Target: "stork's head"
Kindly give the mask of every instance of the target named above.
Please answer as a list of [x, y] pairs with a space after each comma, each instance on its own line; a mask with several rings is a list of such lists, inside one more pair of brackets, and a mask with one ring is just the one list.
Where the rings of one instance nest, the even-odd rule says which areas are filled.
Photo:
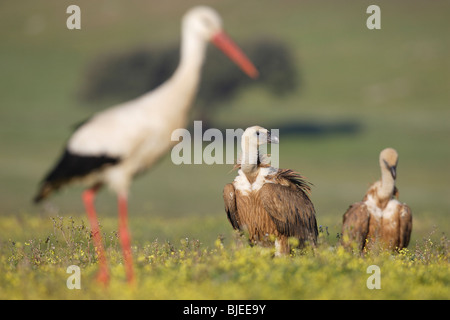
[[398, 154], [396, 150], [392, 148], [387, 148], [383, 150], [382, 150], [380, 154], [380, 158], [379, 158], [381, 169], [389, 171], [391, 174], [393, 179], [397, 178], [396, 177], [396, 169], [398, 161]]
[[275, 143], [275, 144], [279, 143], [278, 137], [272, 136], [270, 131], [262, 127], [258, 126], [253, 126], [246, 129], [243, 134], [241, 138], [241, 142], [242, 146], [250, 145], [251, 146], [259, 146], [265, 144]]
[[255, 79], [258, 75], [258, 71], [250, 61], [234, 42], [231, 40], [223, 30], [221, 16], [213, 9], [206, 6], [196, 6], [188, 11], [184, 16], [182, 24], [183, 32], [194, 34], [199, 37], [205, 42], [210, 41], [216, 45], [221, 50], [246, 73], [250, 77]]
[[183, 28], [190, 31], [195, 33], [201, 37], [206, 41], [212, 40], [213, 36], [222, 30], [222, 20], [219, 14], [213, 9], [209, 7], [205, 6], [198, 6], [191, 9], [184, 15], [183, 20]]

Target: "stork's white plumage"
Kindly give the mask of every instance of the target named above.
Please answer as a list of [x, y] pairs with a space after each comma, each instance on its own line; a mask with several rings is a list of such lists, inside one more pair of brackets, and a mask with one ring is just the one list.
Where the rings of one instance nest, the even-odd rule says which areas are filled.
[[94, 206], [95, 195], [101, 186], [106, 185], [117, 194], [119, 211], [119, 233], [126, 263], [127, 278], [131, 283], [134, 279], [130, 246], [130, 240], [127, 224], [127, 199], [129, 187], [134, 176], [150, 167], [168, 151], [173, 144], [171, 134], [174, 130], [185, 126], [189, 110], [195, 96], [199, 82], [201, 69], [205, 56], [208, 41], [212, 42], [226, 54], [247, 74], [254, 79], [258, 74], [256, 68], [222, 30], [222, 21], [217, 12], [209, 7], [200, 6], [189, 10], [182, 19], [182, 33], [180, 63], [171, 78], [154, 90], [133, 100], [108, 109], [95, 115], [76, 130], [71, 137], [60, 160], [45, 178], [35, 199], [36, 203], [45, 198], [53, 191], [66, 184], [76, 181], [82, 181], [88, 188], [83, 194], [83, 198], [99, 255], [100, 271], [98, 279], [106, 284], [110, 280]]

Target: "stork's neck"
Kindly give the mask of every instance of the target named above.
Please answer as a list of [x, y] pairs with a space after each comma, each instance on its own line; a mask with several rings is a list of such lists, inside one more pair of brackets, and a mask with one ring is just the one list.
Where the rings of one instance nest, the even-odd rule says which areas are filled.
[[[159, 87], [143, 96], [144, 100], [143, 105], [148, 106], [153, 113], [155, 108], [158, 108], [158, 114], [166, 116], [168, 120], [167, 127], [174, 128], [178, 128], [181, 126], [185, 126], [189, 111], [195, 97], [199, 83], [202, 64], [205, 56], [207, 43], [196, 35], [182, 30], [180, 61], [177, 68], [172, 76]], [[152, 103], [144, 103], [148, 101]]]
[[383, 199], [390, 198], [393, 196], [395, 184], [395, 181], [390, 172], [384, 168], [382, 168], [381, 173], [382, 171], [381, 181], [381, 185], [378, 191], [378, 196]]
[[180, 57], [180, 62], [171, 80], [175, 82], [179, 86], [179, 90], [183, 90], [187, 92], [196, 92], [199, 82], [201, 73], [201, 69], [205, 58], [207, 43], [206, 41], [195, 34], [183, 30], [182, 35]]

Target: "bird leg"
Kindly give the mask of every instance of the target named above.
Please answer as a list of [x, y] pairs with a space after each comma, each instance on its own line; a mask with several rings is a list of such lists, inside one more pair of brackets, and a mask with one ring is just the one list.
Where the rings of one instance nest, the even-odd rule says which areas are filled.
[[95, 195], [98, 190], [98, 186], [90, 189], [85, 190], [82, 195], [82, 197], [85, 207], [90, 225], [91, 225], [91, 230], [98, 258], [99, 264], [99, 272], [97, 278], [98, 281], [106, 285], [109, 281], [109, 271], [107, 265], [106, 257], [103, 245], [94, 203]]
[[119, 220], [119, 236], [122, 248], [124, 259], [127, 279], [129, 283], [134, 283], [134, 278], [133, 263], [131, 249], [131, 239], [130, 234], [128, 228], [128, 219], [127, 200], [127, 196], [119, 195], [118, 198]]

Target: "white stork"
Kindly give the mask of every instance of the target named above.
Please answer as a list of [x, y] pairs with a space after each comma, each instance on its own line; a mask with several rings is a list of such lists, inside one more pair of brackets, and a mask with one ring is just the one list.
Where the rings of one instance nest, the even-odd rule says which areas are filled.
[[171, 78], [155, 89], [131, 101], [123, 103], [96, 114], [76, 130], [70, 138], [60, 159], [44, 179], [34, 200], [37, 203], [62, 186], [77, 181], [84, 183], [87, 188], [83, 193], [82, 198], [87, 212], [99, 258], [99, 269], [98, 280], [106, 284], [110, 278], [94, 205], [95, 196], [100, 187], [106, 185], [118, 196], [119, 226], [119, 235], [124, 256], [127, 280], [133, 283], [134, 276], [129, 233], [127, 225], [127, 197], [131, 181], [135, 175], [149, 168], [169, 150], [174, 143], [171, 139], [171, 134], [174, 130], [185, 126], [190, 108], [197, 90], [208, 41], [214, 43], [250, 77], [255, 78], [258, 74], [257, 70], [242, 52], [223, 31], [221, 18], [217, 12], [210, 7], [200, 6], [189, 10], [182, 19], [181, 53], [179, 65]]
[[408, 246], [412, 228], [412, 216], [411, 209], [405, 204], [398, 201], [398, 190], [395, 185], [398, 154], [396, 150], [391, 148], [387, 148], [381, 151], [379, 158], [379, 162], [381, 169], [381, 179], [371, 185], [362, 201], [351, 205], [343, 216], [342, 237], [344, 246], [349, 247], [356, 243], [358, 250], [367, 250], [373, 248], [374, 243], [379, 243], [383, 249], [399, 250]]
[[286, 169], [278, 169], [268, 165], [264, 154], [260, 154], [258, 147], [266, 143], [278, 143], [278, 139], [271, 136], [270, 131], [257, 125], [246, 129], [241, 139], [242, 159], [239, 165], [240, 169], [237, 176], [233, 182], [226, 185], [223, 191], [223, 198], [228, 219], [234, 229], [248, 233], [250, 243], [271, 246], [275, 237], [276, 256], [288, 254], [292, 251], [288, 238], [292, 237], [297, 239], [301, 248], [306, 244], [315, 245], [317, 240], [318, 233], [314, 207], [308, 195], [310, 191], [310, 184], [299, 173]]

